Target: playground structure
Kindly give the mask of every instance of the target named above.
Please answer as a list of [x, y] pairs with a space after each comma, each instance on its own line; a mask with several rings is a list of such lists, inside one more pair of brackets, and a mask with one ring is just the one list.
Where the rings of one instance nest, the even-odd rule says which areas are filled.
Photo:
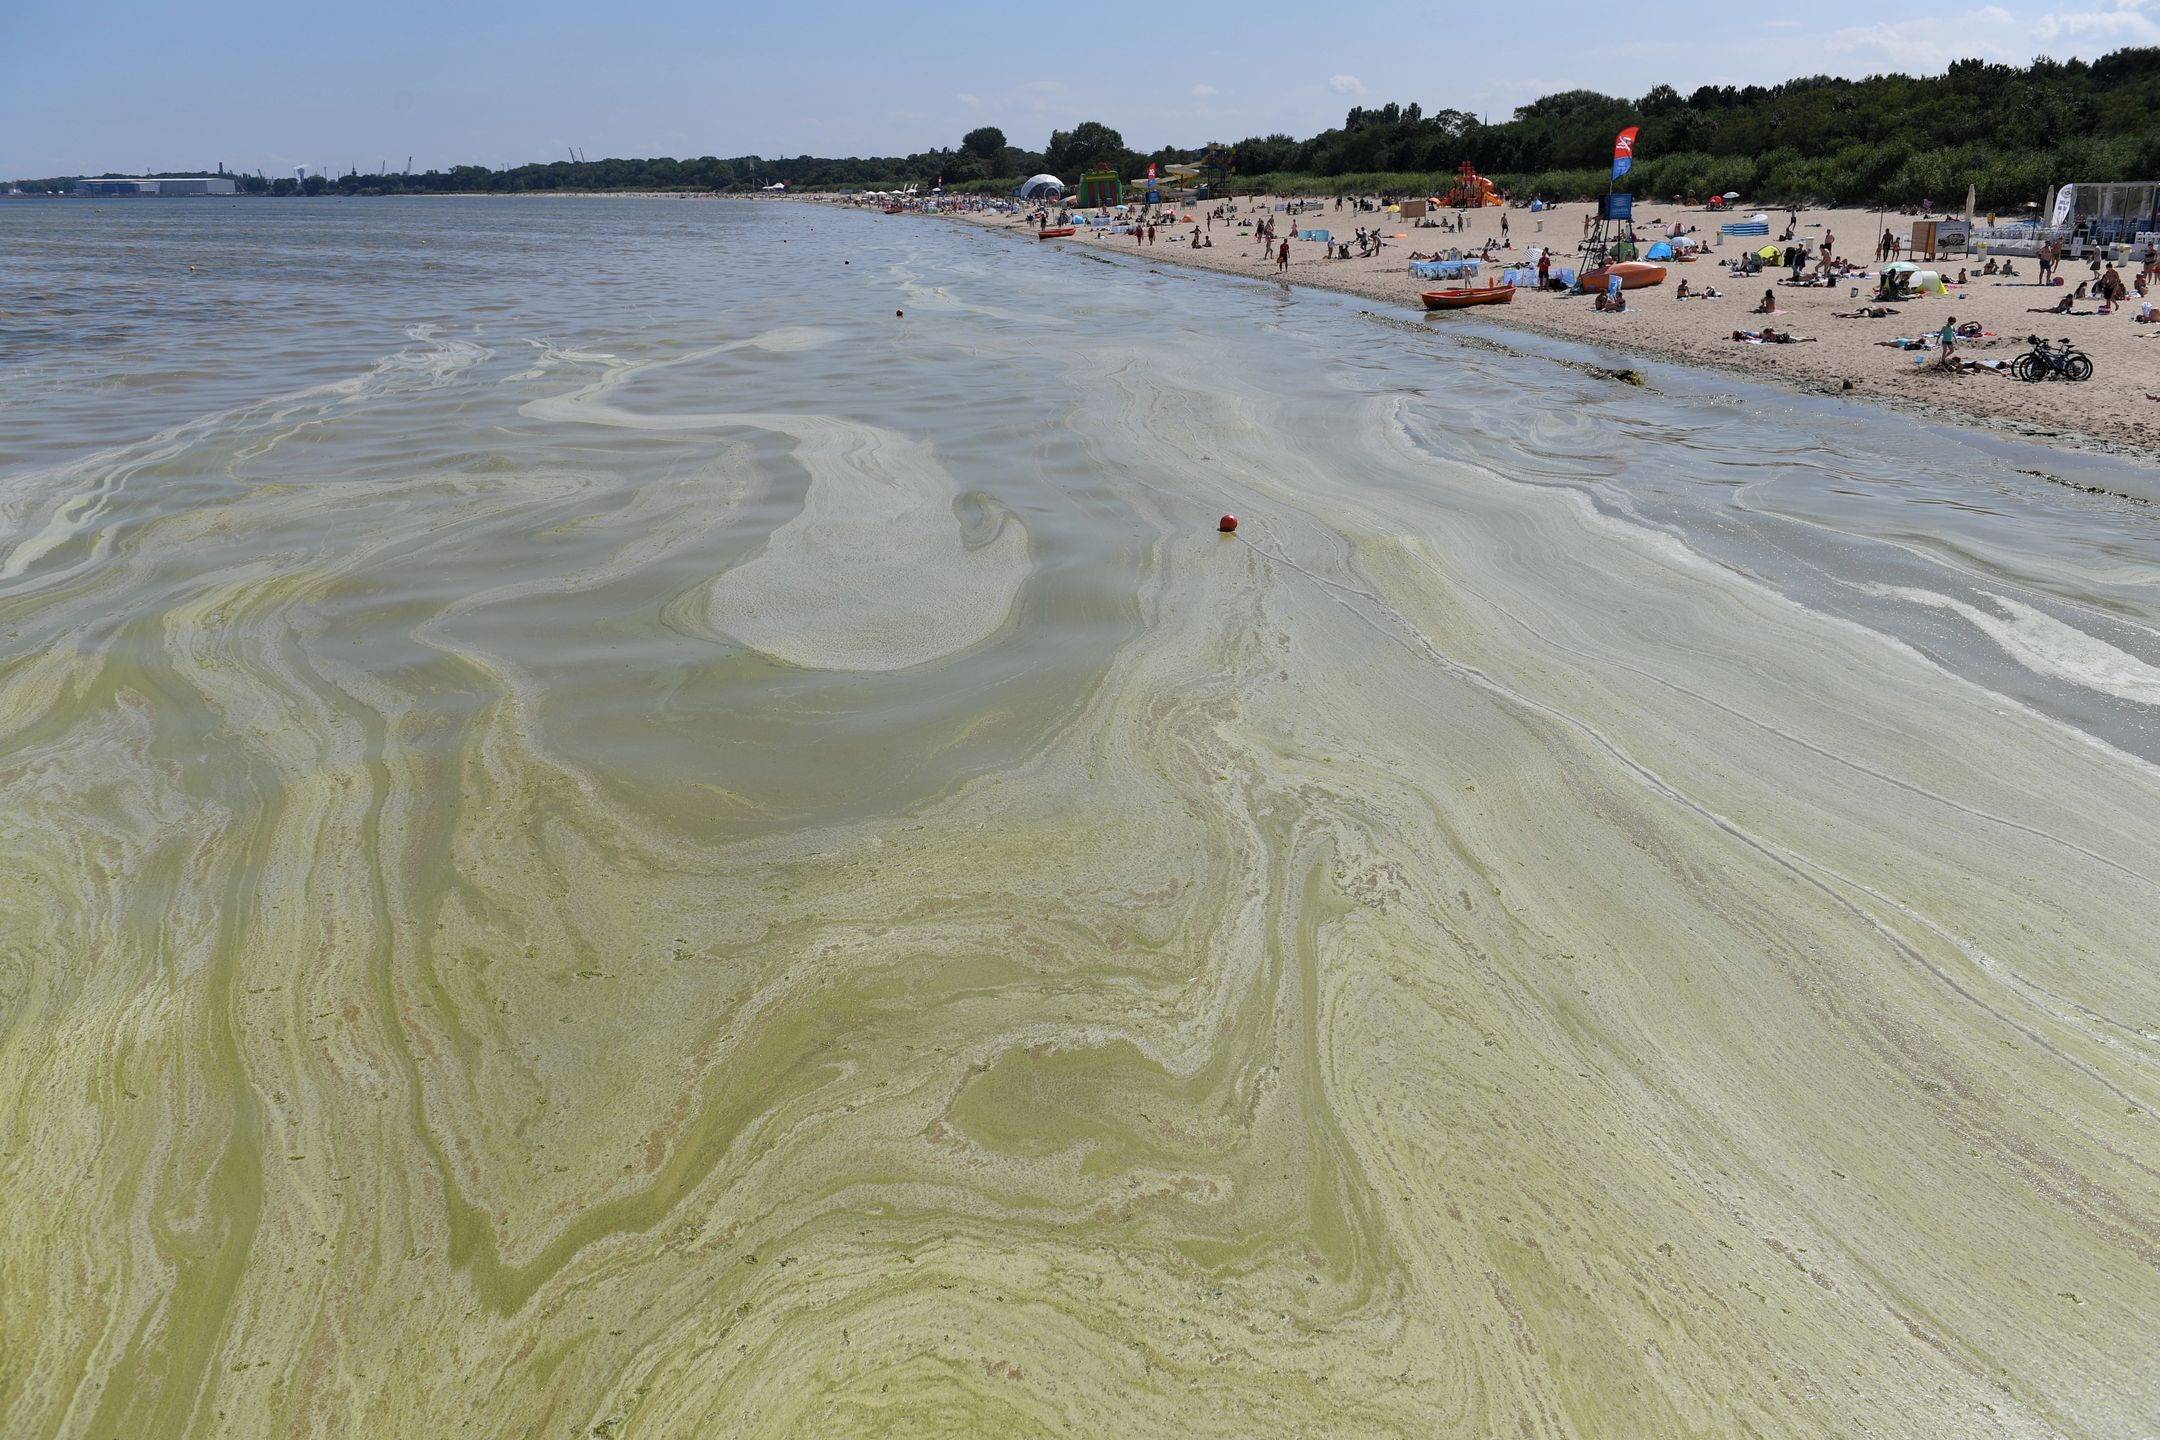
[[1197, 162], [1199, 171], [1205, 176], [1204, 184], [1209, 188], [1219, 190], [1237, 170], [1234, 149], [1219, 142], [1209, 142]]
[[1097, 169], [1081, 176], [1073, 203], [1079, 208], [1086, 209], [1115, 207], [1123, 202], [1123, 185], [1115, 173], [1106, 169]]
[[1504, 203], [1491, 181], [1478, 174], [1470, 161], [1464, 160], [1458, 167], [1459, 178], [1454, 187], [1436, 201], [1440, 206], [1468, 208], [1499, 207]]

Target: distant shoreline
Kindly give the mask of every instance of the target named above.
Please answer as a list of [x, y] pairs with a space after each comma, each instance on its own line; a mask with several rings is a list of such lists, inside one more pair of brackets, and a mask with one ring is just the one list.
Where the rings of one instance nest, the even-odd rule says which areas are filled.
[[520, 200], [569, 198], [590, 199], [738, 200], [795, 198], [747, 193], [688, 191], [599, 191], [566, 189], [542, 191], [407, 191], [377, 194], [328, 192], [317, 195], [250, 193], [178, 195], [90, 195], [31, 193], [0, 195], [0, 200], [106, 204], [155, 204], [179, 202], [261, 202], [303, 200], [474, 199]]

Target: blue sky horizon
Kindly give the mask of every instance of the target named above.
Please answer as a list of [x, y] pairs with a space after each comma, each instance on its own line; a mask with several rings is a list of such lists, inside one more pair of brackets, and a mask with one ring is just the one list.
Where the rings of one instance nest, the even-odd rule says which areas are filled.
[[1958, 57], [2024, 64], [2037, 55], [2089, 59], [2124, 46], [2160, 44], [2160, 0], [2015, 0], [1894, 15], [1854, 0], [1824, 0], [1802, 21], [1681, 0], [1653, 19], [1569, 0], [1526, 11], [1446, 17], [1399, 0], [1323, 10], [1278, 0], [1228, 7], [1108, 0], [1085, 10], [1016, 11], [981, 0], [945, 0], [904, 16], [854, 0], [751, 12], [650, 0], [603, 15], [565, 0], [393, 0], [364, 14], [251, 0], [201, 0], [187, 8], [148, 0], [20, 0], [0, 11], [0, 48], [10, 65], [0, 96], [0, 177], [196, 169], [347, 171], [481, 164], [495, 168], [565, 157], [573, 145], [590, 157], [894, 155], [953, 145], [974, 126], [998, 125], [1012, 143], [1039, 150], [1052, 130], [1101, 119], [1139, 151], [1282, 131], [1300, 137], [1338, 123], [1349, 106], [1397, 101], [1503, 117], [1536, 96], [1578, 87], [1637, 97], [1656, 85], [1769, 84], [1813, 74], [1935, 73]]

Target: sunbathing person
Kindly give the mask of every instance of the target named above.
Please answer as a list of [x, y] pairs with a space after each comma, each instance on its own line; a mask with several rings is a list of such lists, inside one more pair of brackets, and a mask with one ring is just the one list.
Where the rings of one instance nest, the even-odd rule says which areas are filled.
[[1676, 300], [1683, 300], [1691, 297], [1692, 292], [1688, 280], [1683, 277], [1678, 283], [1675, 293]]
[[2048, 307], [2028, 307], [2028, 313], [2051, 314], [2072, 314], [2072, 297], [2064, 296], [2055, 305]]
[[1766, 289], [1761, 300], [1751, 313], [1770, 315], [1776, 313], [1776, 304], [1773, 290]]
[[1843, 312], [1833, 312], [1833, 318], [1886, 318], [1900, 313], [1895, 309], [1883, 306], [1866, 306], [1853, 311]]

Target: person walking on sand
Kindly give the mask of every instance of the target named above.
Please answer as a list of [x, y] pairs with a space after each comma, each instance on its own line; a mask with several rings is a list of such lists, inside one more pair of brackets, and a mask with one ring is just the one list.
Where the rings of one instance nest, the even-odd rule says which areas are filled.
[[1286, 273], [1289, 262], [1289, 245], [1286, 239], [1280, 244], [1276, 257], [1278, 274]]
[[[1541, 250], [1537, 263], [1538, 289], [1543, 291], [1549, 288], [1550, 257], [1549, 250]], [[1682, 286], [1686, 285], [1683, 279]]]
[[1957, 333], [1957, 321], [1955, 315], [1947, 317], [1939, 333], [1940, 354], [1936, 367], [1944, 369], [1959, 369], [1960, 365], [1955, 356]]
[[1502, 242], [1504, 247], [1508, 241], [1509, 235], [1509, 220], [1505, 213], [1502, 213], [1500, 231]]

